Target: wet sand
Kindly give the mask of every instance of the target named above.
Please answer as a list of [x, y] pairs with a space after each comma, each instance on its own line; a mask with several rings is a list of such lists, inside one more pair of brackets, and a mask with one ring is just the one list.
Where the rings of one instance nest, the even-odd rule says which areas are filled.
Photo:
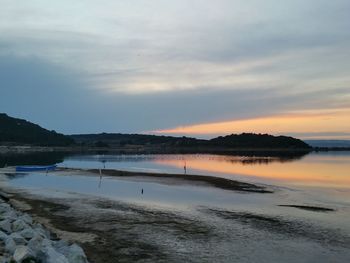
[[119, 178], [126, 179], [155, 182], [167, 184], [178, 184], [201, 185], [205, 185], [215, 187], [221, 189], [227, 190], [248, 192], [257, 193], [273, 193], [272, 189], [267, 188], [269, 187], [259, 185], [232, 180], [219, 177], [211, 176], [184, 174], [183, 175], [179, 174], [155, 173], [147, 172], [133, 172], [117, 170], [107, 169], [100, 170], [96, 169], [88, 169], [86, 170], [82, 169], [60, 168], [61, 171], [83, 171], [92, 173], [96, 175], [119, 177]]
[[[83, 248], [91, 262], [102, 263], [129, 262], [280, 262], [343, 262], [350, 256], [350, 237], [344, 233], [309, 222], [278, 217], [255, 213], [206, 207], [200, 207], [192, 213], [186, 213], [182, 211], [161, 209], [100, 198], [91, 198], [84, 196], [77, 198], [49, 198], [19, 191], [9, 191], [9, 197], [12, 203], [17, 203], [18, 209], [24, 209], [29, 213], [33, 215], [34, 219], [46, 225], [60, 238], [64, 238], [79, 243]], [[299, 255], [296, 259], [295, 252]]]

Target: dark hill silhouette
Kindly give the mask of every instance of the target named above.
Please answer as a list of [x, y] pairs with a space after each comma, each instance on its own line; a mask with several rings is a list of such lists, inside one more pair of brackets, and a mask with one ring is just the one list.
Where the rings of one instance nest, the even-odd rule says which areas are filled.
[[155, 135], [133, 134], [109, 133], [103, 133], [99, 134], [88, 134], [70, 135], [77, 143], [82, 144], [93, 146], [102, 145], [108, 145], [108, 147], [119, 147], [127, 145], [145, 145], [150, 146], [154, 145], [173, 146], [196, 146], [207, 141], [188, 137], [159, 136]]
[[312, 147], [303, 141], [292, 137], [284, 136], [274, 136], [266, 134], [243, 133], [238, 135], [234, 134], [228, 135], [223, 137], [221, 136], [210, 140], [210, 144], [217, 146], [223, 146], [233, 148], [249, 148], [280, 149], [307, 149]]
[[66, 146], [74, 144], [74, 140], [71, 138], [62, 134], [57, 133], [54, 131], [50, 131], [43, 128], [38, 125], [32, 123], [25, 120], [11, 117], [4, 113], [0, 113], [0, 144], [5, 145], [24, 145], [47, 146]]
[[308, 150], [312, 148], [303, 141], [292, 137], [282, 136], [274, 136], [266, 134], [255, 134], [251, 133], [233, 134], [222, 137], [222, 136], [209, 140], [198, 139], [189, 137], [180, 137], [136, 134], [105, 133], [97, 134], [88, 134], [72, 135], [68, 136], [47, 130], [37, 125], [22, 119], [14, 118], [0, 112], [0, 145], [24, 145], [47, 146], [70, 146], [76, 144], [81, 146], [103, 148], [112, 148], [116, 147], [121, 148], [134, 145], [143, 146], [150, 148], [164, 147], [168, 149], [176, 149], [183, 148], [196, 150], [227, 149], [262, 149], [266, 150], [283, 149], [291, 150], [300, 149]]
[[158, 136], [154, 135], [126, 134], [114, 133], [103, 133], [99, 134], [90, 134], [70, 135], [77, 143], [90, 146], [103, 145], [110, 147], [122, 147], [128, 145], [159, 146], [188, 147], [224, 148], [237, 149], [310, 149], [311, 147], [301, 140], [285, 136], [274, 136], [266, 134], [259, 134], [245, 133], [237, 135], [237, 134], [228, 135], [223, 137], [222, 136], [209, 140], [205, 140], [187, 137]]

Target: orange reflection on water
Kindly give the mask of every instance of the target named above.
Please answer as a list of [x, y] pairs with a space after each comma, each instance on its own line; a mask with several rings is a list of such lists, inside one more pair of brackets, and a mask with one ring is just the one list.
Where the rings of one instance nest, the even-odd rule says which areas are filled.
[[249, 157], [222, 156], [208, 155], [202, 156], [190, 155], [182, 157], [185, 159], [172, 159], [162, 158], [156, 159], [156, 163], [177, 167], [182, 170], [185, 162], [189, 173], [193, 170], [198, 170], [208, 172], [215, 176], [217, 173], [229, 175], [240, 175], [247, 176], [253, 179], [253, 177], [263, 179], [288, 183], [288, 184], [309, 186], [328, 187], [350, 188], [350, 156], [338, 156], [334, 157], [330, 156], [312, 155], [307, 156], [300, 160], [286, 161], [282, 162], [275, 158], [267, 158], [259, 160], [261, 158], [256, 158], [249, 162]]

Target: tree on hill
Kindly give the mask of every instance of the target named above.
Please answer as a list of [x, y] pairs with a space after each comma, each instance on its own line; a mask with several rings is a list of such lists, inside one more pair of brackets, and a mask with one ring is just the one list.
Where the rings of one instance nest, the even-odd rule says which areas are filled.
[[54, 131], [50, 131], [43, 128], [38, 125], [32, 123], [22, 119], [14, 118], [0, 112], [0, 144], [15, 145], [26, 145], [49, 146], [66, 146], [74, 144], [74, 140], [71, 138], [62, 134], [57, 133]]
[[235, 148], [256, 148], [277, 149], [281, 148], [296, 149], [307, 149], [311, 148], [310, 146], [301, 140], [292, 137], [284, 136], [276, 136], [265, 134], [243, 133], [241, 134], [233, 134], [225, 136], [221, 136], [210, 140], [210, 144], [218, 146], [223, 146]]

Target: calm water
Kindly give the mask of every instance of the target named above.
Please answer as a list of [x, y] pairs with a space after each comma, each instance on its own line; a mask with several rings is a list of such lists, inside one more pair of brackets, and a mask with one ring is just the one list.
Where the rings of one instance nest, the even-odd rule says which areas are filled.
[[[295, 159], [272, 157], [252, 157], [221, 155], [195, 154], [175, 155], [84, 155], [66, 156], [59, 166], [63, 167], [78, 168], [117, 169], [129, 171], [135, 171], [184, 174], [184, 165], [187, 173], [216, 176], [266, 185], [276, 191], [273, 195], [245, 194], [208, 187], [199, 187], [188, 185], [178, 185], [136, 180], [132, 178], [119, 178], [103, 176], [91, 176], [82, 172], [56, 173], [31, 173], [11, 178], [10, 183], [13, 187], [27, 188], [50, 195], [58, 191], [105, 197], [117, 200], [147, 204], [174, 207], [212, 206], [248, 210], [257, 212], [262, 211], [272, 214], [284, 214], [290, 216], [300, 215], [308, 217], [310, 212], [286, 209], [277, 205], [282, 204], [309, 205], [328, 207], [336, 209], [338, 214], [331, 217], [327, 214], [311, 214], [318, 219], [322, 218], [341, 225], [350, 231], [350, 225], [347, 221], [347, 215], [350, 215], [350, 153], [346, 152], [331, 153], [311, 154]], [[144, 195], [140, 193], [144, 188]]]
[[314, 153], [297, 158], [263, 157], [253, 157], [222, 155], [200, 154], [166, 155], [102, 155], [74, 156], [68, 157], [59, 165], [64, 167], [87, 168], [104, 168], [132, 171], [176, 173], [180, 174], [184, 174], [184, 166], [186, 166], [186, 172], [190, 174], [198, 174], [215, 176], [244, 181], [284, 187], [297, 191], [297, 196], [314, 203], [345, 205], [350, 205], [350, 152], [329, 152], [327, 153]]
[[293, 159], [273, 157], [252, 157], [221, 155], [198, 154], [170, 155], [102, 155], [76, 156], [66, 157], [60, 166], [64, 167], [85, 168], [98, 168], [115, 169], [131, 171], [183, 174], [185, 165], [188, 174], [195, 174], [210, 175], [240, 180], [282, 185], [291, 185], [341, 189], [350, 189], [350, 152], [334, 152], [332, 153], [313, 153], [297, 159]]
[[[131, 171], [146, 171], [184, 174], [184, 165], [188, 173], [216, 176], [268, 185], [276, 191], [272, 194], [257, 194], [228, 191], [210, 187], [187, 185], [177, 185], [123, 178], [93, 176], [85, 172], [72, 172], [34, 173], [13, 176], [3, 180], [8, 187], [23, 190], [35, 195], [64, 198], [76, 198], [80, 200], [99, 200], [103, 198], [135, 204], [153, 209], [157, 208], [163, 211], [177, 211], [177, 214], [184, 214], [191, 220], [197, 220], [217, 233], [199, 240], [194, 236], [182, 241], [183, 236], [167, 237], [163, 233], [174, 233], [171, 224], [150, 240], [160, 247], [167, 241], [170, 245], [166, 249], [172, 248], [172, 256], [184, 256], [183, 249], [173, 248], [173, 243], [189, 250], [189, 256], [183, 260], [189, 262], [193, 253], [199, 256], [197, 262], [204, 262], [203, 259], [211, 258], [210, 262], [230, 262], [234, 259], [239, 262], [263, 262], [345, 262], [350, 256], [350, 156], [348, 152], [311, 154], [299, 158], [255, 157], [217, 155], [97, 155], [64, 156], [58, 166], [77, 168], [96, 168], [117, 169]], [[278, 206], [285, 205], [308, 205], [334, 208], [334, 212], [317, 212]], [[221, 218], [207, 211], [223, 210], [232, 213], [233, 219]], [[207, 254], [209, 241], [211, 253]], [[272, 222], [279, 222], [275, 227]], [[98, 208], [94, 213], [100, 213]], [[243, 218], [248, 212], [248, 218]], [[115, 234], [120, 234], [117, 228]], [[157, 231], [153, 228], [150, 233]], [[221, 234], [222, 238], [216, 239]]]
[[[54, 155], [53, 161], [58, 163], [60, 167], [80, 168], [115, 169], [131, 171], [183, 174], [185, 166], [188, 174], [208, 175], [268, 185], [288, 189], [291, 193], [295, 192], [297, 196], [315, 202], [342, 205], [350, 205], [350, 152], [330, 152], [328, 153], [314, 153], [296, 158], [276, 157], [254, 157], [204, 154], [132, 155], [80, 155], [60, 156]], [[48, 182], [49, 178], [36, 180], [34, 176], [41, 176], [31, 174], [31, 177], [19, 177], [15, 179], [16, 182], [41, 187], [52, 185], [56, 187], [67, 185], [66, 187], [81, 185], [72, 190], [94, 193], [91, 187], [96, 188], [96, 183], [89, 187], [82, 182], [75, 182], [79, 177], [68, 179], [56, 179]], [[114, 183], [108, 183], [109, 178], [103, 178], [103, 182], [99, 182], [97, 191], [113, 195], [112, 191], [107, 188]], [[134, 182], [120, 182], [112, 189], [116, 189], [126, 183], [125, 188], [132, 187], [139, 188], [138, 184]], [[170, 194], [175, 186], [171, 188], [158, 190], [170, 193], [165, 199], [169, 199]], [[205, 200], [205, 194], [200, 198], [194, 197], [187, 200]], [[115, 191], [120, 199], [124, 195], [120, 195], [121, 191]], [[89, 183], [90, 178], [82, 181]], [[182, 192], [178, 188], [175, 193]], [[157, 193], [154, 189], [151, 193]], [[21, 161], [17, 157], [16, 161]], [[68, 180], [69, 182], [63, 181], [59, 180]]]

